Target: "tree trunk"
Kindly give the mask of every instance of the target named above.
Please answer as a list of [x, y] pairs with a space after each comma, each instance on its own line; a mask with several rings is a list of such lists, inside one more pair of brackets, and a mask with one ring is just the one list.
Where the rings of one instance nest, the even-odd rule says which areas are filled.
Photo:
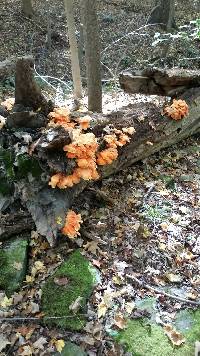
[[29, 17], [30, 19], [33, 16], [34, 12], [33, 13], [32, 1], [30, 0], [22, 0], [22, 10], [25, 16]]
[[88, 99], [88, 110], [95, 112], [102, 112], [102, 96], [101, 73], [100, 50], [100, 46], [98, 25], [96, 5], [96, 0], [83, 0], [82, 2], [84, 18], [84, 29], [85, 47], [86, 65], [87, 77]]
[[169, 31], [176, 27], [174, 17], [175, 16], [174, 9], [174, 0], [160, 0], [160, 1], [153, 9], [147, 21], [147, 24], [159, 24], [164, 25], [164, 26], [168, 32]]
[[78, 50], [76, 36], [76, 31], [74, 18], [73, 7], [73, 0], [64, 0], [65, 9], [67, 22], [69, 41], [70, 45], [71, 59], [72, 74], [74, 87], [74, 94], [75, 98], [81, 98], [82, 96], [82, 87], [81, 82], [80, 67], [79, 63]]

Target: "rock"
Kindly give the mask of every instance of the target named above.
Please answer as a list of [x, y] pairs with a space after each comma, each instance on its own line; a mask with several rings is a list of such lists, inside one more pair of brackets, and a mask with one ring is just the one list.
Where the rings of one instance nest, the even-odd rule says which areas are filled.
[[[67, 260], [63, 262], [53, 275], [48, 278], [42, 289], [42, 310], [45, 314], [44, 320], [47, 325], [55, 325], [59, 327], [74, 330], [80, 330], [84, 327], [86, 320], [85, 314], [86, 312], [86, 303], [91, 294], [94, 287], [99, 281], [99, 276], [89, 261], [77, 250], [71, 254]], [[62, 317], [57, 319], [48, 319], [48, 317]]]
[[163, 328], [155, 323], [156, 322], [146, 318], [142, 318], [135, 320], [129, 320], [127, 324], [127, 328], [119, 333], [117, 337], [117, 341], [121, 344], [126, 345], [126, 349], [133, 355], [144, 356], [142, 355], [161, 356], [172, 356], [170, 355], [179, 356], [194, 356], [194, 344], [196, 340], [199, 340], [199, 331], [200, 313], [200, 309], [194, 312], [190, 310], [184, 310], [177, 314], [176, 320], [171, 325], [185, 338], [185, 342], [179, 347], [174, 347], [167, 337], [164, 333]]
[[0, 251], [0, 288], [4, 290], [7, 295], [11, 295], [20, 288], [21, 284], [24, 279], [26, 274], [27, 260], [28, 243], [29, 239], [28, 235], [21, 236], [23, 237], [17, 236], [8, 242], [7, 242], [1, 246]]
[[64, 347], [61, 353], [55, 353], [54, 356], [60, 356], [58, 355], [63, 356], [85, 356], [87, 355], [80, 347], [75, 344], [71, 342], [66, 342]]

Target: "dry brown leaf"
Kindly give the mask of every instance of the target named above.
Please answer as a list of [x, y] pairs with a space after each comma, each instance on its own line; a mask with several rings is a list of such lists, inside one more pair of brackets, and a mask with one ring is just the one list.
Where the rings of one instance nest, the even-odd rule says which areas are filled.
[[100, 250], [98, 246], [98, 242], [94, 241], [90, 241], [92, 242], [87, 242], [84, 246], [83, 244], [84, 249], [90, 252], [95, 255], [98, 253], [96, 252]]
[[127, 322], [124, 318], [122, 314], [116, 314], [114, 320], [115, 325], [120, 329], [125, 329]]
[[68, 285], [69, 281], [70, 280], [66, 277], [60, 277], [58, 278], [54, 278], [54, 283], [60, 286], [64, 286]]
[[166, 334], [172, 343], [174, 345], [179, 346], [185, 342], [185, 338], [182, 335], [182, 334], [175, 330], [170, 324], [166, 324], [163, 329], [164, 329], [165, 334]]

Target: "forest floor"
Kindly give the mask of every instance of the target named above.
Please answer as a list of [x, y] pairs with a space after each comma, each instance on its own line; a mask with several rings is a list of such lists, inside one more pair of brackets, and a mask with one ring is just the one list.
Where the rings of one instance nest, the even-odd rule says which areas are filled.
[[[72, 208], [80, 213], [84, 221], [80, 237], [74, 243], [63, 240], [53, 251], [48, 245], [46, 241], [33, 232], [31, 245], [28, 275], [31, 276], [34, 266], [40, 266], [36, 272], [35, 277], [24, 282], [23, 288], [5, 303], [5, 295], [0, 293], [0, 304], [4, 302], [0, 317], [23, 317], [28, 320], [23, 323], [3, 321], [0, 328], [5, 338], [0, 338], [0, 355], [52, 355], [55, 351], [55, 344], [51, 340], [70, 340], [81, 346], [89, 356], [102, 355], [115, 356], [128, 355], [134, 351], [142, 356], [146, 354], [160, 355], [152, 352], [148, 347], [139, 353], [138, 346], [132, 351], [129, 344], [129, 352], [124, 351], [124, 347], [114, 341], [127, 329], [127, 319], [136, 320], [142, 317], [150, 317], [154, 312], [156, 322], [160, 325], [173, 324], [180, 310], [196, 310], [199, 305], [200, 269], [200, 194], [199, 190], [200, 178], [200, 160], [199, 137], [196, 136], [154, 155], [118, 174], [93, 185], [91, 190], [81, 193], [78, 204]], [[151, 47], [155, 31], [146, 28], [136, 31], [143, 26], [153, 4], [147, 1], [145, 5], [131, 7], [130, 2], [124, 1], [122, 10], [117, 1], [115, 6], [102, 1], [99, 7], [99, 14], [102, 39], [102, 53], [104, 83], [104, 113], [109, 112], [136, 101], [161, 100], [155, 97], [149, 98], [140, 95], [128, 96], [120, 91], [116, 79], [121, 69], [144, 67], [147, 62], [158, 66], [182, 66], [186, 68], [199, 68], [199, 41], [188, 42], [188, 46], [183, 45], [183, 39], [174, 40], [169, 49], [168, 56], [161, 60], [160, 52], [163, 45]], [[9, 0], [9, 4], [3, 0], [0, 15], [1, 20], [0, 60], [16, 55], [31, 54], [36, 58], [36, 70], [41, 75], [52, 76], [64, 80], [70, 88], [66, 90], [62, 86], [56, 90], [47, 90], [44, 84], [43, 89], [58, 100], [70, 100], [71, 81], [69, 50], [66, 32], [64, 10], [59, 2], [52, 2], [50, 11], [48, 2], [35, 1], [34, 6], [37, 15], [33, 21], [23, 17], [20, 11], [20, 1]], [[101, 281], [95, 289], [88, 303], [88, 321], [82, 332], [72, 332], [53, 327], [49, 328], [30, 318], [42, 316], [40, 308], [41, 286], [54, 269], [77, 247], [81, 248], [82, 252], [101, 273]], [[189, 20], [195, 20], [200, 14], [194, 12], [188, 1], [179, 1], [176, 10], [176, 20], [178, 25], [189, 24]], [[0, 87], [0, 100], [13, 96], [13, 77]], [[51, 49], [47, 48], [46, 38], [47, 20], [49, 14], [51, 19], [52, 35]], [[171, 331], [172, 346], [184, 342], [184, 332], [173, 336]], [[109, 46], [113, 42], [134, 30], [133, 41], [130, 46], [130, 37], [126, 38], [117, 45]], [[195, 353], [189, 348], [181, 353], [186, 356], [191, 356]], [[59, 81], [49, 78], [49, 82], [57, 87]], [[200, 334], [196, 333], [192, 342], [200, 340]], [[1, 352], [1, 345], [7, 343], [6, 352]], [[171, 356], [174, 351], [172, 347], [165, 355]], [[141, 301], [147, 301], [146, 305], [141, 305]], [[126, 335], [122, 336], [127, 344]], [[59, 99], [60, 90], [63, 97]], [[154, 305], [149, 307], [152, 300]]]

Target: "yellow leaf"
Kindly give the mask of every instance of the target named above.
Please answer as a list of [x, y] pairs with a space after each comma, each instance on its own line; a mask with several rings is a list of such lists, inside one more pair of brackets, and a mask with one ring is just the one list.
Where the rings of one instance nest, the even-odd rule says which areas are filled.
[[13, 301], [13, 298], [9, 298], [6, 296], [1, 300], [0, 305], [1, 307], [6, 308], [11, 305], [12, 305]]
[[169, 281], [173, 283], [178, 283], [182, 281], [182, 277], [180, 275], [166, 272], [165, 275], [165, 276], [167, 279]]
[[34, 281], [34, 277], [29, 275], [26, 275], [26, 282], [28, 283], [32, 283]]
[[59, 225], [62, 225], [62, 221], [63, 222], [61, 217], [59, 215], [56, 219], [56, 223]]
[[121, 285], [123, 283], [122, 278], [118, 275], [115, 276], [114, 275], [112, 279], [114, 284]]
[[102, 301], [98, 306], [98, 318], [102, 318], [100, 317], [105, 316], [106, 312], [108, 308], [108, 306]]
[[64, 348], [65, 344], [65, 343], [63, 339], [58, 339], [60, 340], [55, 340], [55, 344], [56, 350], [60, 353], [61, 353], [63, 348]]
[[125, 309], [128, 314], [131, 314], [132, 312], [136, 307], [134, 302], [127, 302], [125, 305]]
[[165, 222], [161, 223], [160, 225], [163, 231], [167, 232], [169, 227], [169, 224]]

